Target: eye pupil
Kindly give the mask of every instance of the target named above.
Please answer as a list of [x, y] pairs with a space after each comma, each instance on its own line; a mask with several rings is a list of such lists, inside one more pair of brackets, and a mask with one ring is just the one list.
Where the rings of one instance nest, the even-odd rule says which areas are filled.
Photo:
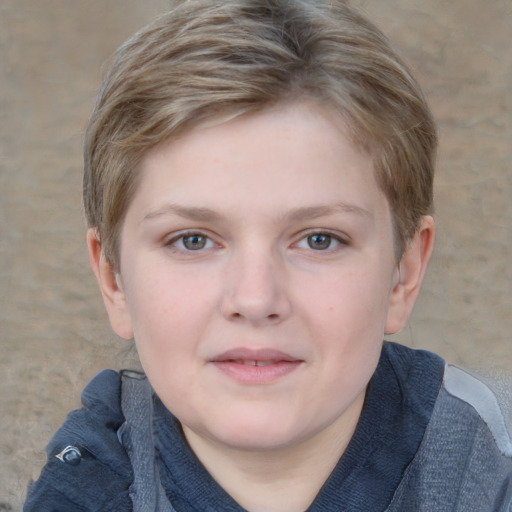
[[308, 236], [307, 241], [310, 248], [318, 250], [327, 249], [331, 244], [331, 236], [326, 234], [316, 234]]
[[204, 248], [206, 244], [207, 238], [201, 235], [188, 235], [183, 237], [183, 245], [189, 250], [199, 250]]

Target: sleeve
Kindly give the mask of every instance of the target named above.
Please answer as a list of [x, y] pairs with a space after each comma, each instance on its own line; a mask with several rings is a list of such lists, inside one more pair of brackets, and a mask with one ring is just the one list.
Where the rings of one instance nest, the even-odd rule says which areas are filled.
[[87, 386], [82, 393], [82, 408], [72, 412], [50, 442], [47, 448], [48, 459], [38, 480], [29, 484], [27, 499], [24, 506], [24, 512], [93, 512], [131, 512], [132, 504], [128, 490], [133, 478], [130, 460], [118, 438], [117, 431], [124, 421], [120, 403], [121, 384], [119, 375], [110, 369], [99, 373]]

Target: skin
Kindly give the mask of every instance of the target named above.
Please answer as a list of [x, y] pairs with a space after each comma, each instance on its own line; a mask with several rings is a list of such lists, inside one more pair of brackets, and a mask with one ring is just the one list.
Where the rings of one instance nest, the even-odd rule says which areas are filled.
[[187, 442], [214, 478], [244, 507], [252, 511], [288, 511], [307, 508], [347, 446], [361, 412], [366, 388], [378, 362], [384, 332], [397, 332], [408, 318], [420, 287], [433, 244], [434, 228], [432, 217], [424, 217], [399, 263], [395, 258], [392, 219], [387, 199], [376, 183], [371, 156], [361, 152], [346, 138], [342, 121], [315, 104], [298, 102], [208, 127], [196, 128], [177, 140], [150, 150], [142, 162], [140, 185], [127, 212], [121, 233], [119, 274], [106, 262], [94, 229], [88, 235], [91, 263], [99, 282], [113, 329], [121, 338], [135, 338], [140, 360], [158, 396], [182, 423]]

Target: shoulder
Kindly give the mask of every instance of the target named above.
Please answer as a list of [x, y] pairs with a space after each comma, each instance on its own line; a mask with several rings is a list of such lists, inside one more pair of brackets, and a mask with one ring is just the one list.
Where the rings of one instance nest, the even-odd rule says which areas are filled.
[[429, 351], [412, 349], [398, 344], [385, 343], [383, 352], [393, 370], [393, 378], [396, 378], [403, 388], [402, 392], [410, 402], [417, 404], [419, 397], [424, 401], [427, 394], [432, 408], [429, 420], [429, 427], [443, 426], [454, 435], [457, 431], [455, 425], [460, 424], [482, 428], [494, 441], [497, 449], [506, 457], [512, 457], [512, 444], [503, 414], [493, 391], [480, 380], [466, 371], [445, 363], [441, 357]]
[[443, 388], [447, 394], [441, 394], [439, 400], [441, 405], [439, 407], [442, 411], [442, 402], [451, 402], [455, 399], [465, 405], [466, 412], [465, 416], [476, 417], [492, 437], [500, 453], [507, 457], [512, 458], [512, 444], [501, 409], [495, 396], [491, 389], [478, 379], [465, 371], [453, 366], [447, 365], [445, 371], [443, 382]]
[[445, 510], [465, 512], [479, 512], [486, 510], [497, 512], [508, 512], [512, 501], [512, 445], [501, 410], [493, 393], [485, 384], [465, 371], [446, 364], [442, 382], [428, 425], [418, 451], [407, 468], [389, 511], [409, 510], [411, 505], [415, 511]]
[[106, 511], [131, 510], [131, 502], [128, 491], [132, 478], [131, 466], [128, 456], [118, 439], [117, 432], [124, 421], [120, 403], [121, 397], [121, 382], [118, 373], [106, 369], [92, 379], [82, 393], [82, 409], [71, 412], [64, 423], [56, 433], [47, 447], [48, 460], [38, 480], [30, 485], [24, 511], [58, 511], [73, 510], [78, 511], [99, 510]]

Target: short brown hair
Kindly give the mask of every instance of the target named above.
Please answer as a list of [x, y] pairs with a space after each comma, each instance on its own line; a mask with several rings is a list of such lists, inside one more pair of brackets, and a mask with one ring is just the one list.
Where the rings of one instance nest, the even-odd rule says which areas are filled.
[[373, 156], [377, 179], [388, 199], [393, 216], [398, 257], [414, 233], [421, 217], [432, 210], [433, 172], [437, 140], [435, 124], [420, 88], [385, 36], [370, 22], [341, 0], [221, 0], [182, 0], [169, 12], [135, 35], [119, 48], [102, 87], [87, 129], [84, 152], [84, 205], [89, 226], [97, 229], [106, 258], [117, 268], [120, 228], [137, 185], [139, 162], [149, 149], [209, 119], [231, 117], [260, 110], [277, 103], [305, 98], [325, 104], [339, 112], [346, 122], [353, 140]]

